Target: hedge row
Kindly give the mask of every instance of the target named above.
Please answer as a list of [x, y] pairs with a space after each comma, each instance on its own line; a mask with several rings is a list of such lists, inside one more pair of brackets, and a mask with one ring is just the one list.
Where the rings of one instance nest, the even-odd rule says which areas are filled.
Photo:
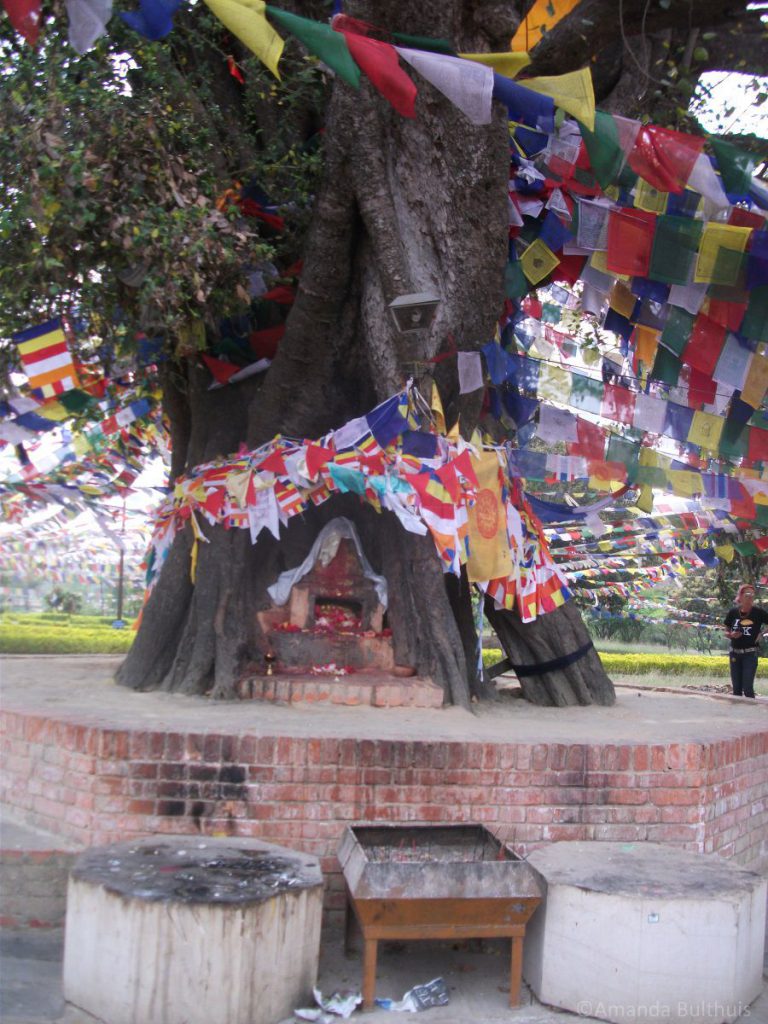
[[[662, 654], [631, 654], [601, 653], [600, 657], [606, 672], [610, 675], [704, 676], [715, 678], [729, 678], [729, 664], [727, 656], [697, 656]], [[502, 659], [502, 651], [494, 649], [488, 649], [483, 652], [483, 660], [486, 667], [492, 666]], [[758, 677], [768, 677], [768, 662], [762, 658], [758, 663]]]
[[73, 625], [64, 630], [59, 624], [28, 623], [10, 623], [3, 621], [0, 625], [0, 653], [19, 654], [82, 654], [125, 653], [129, 648], [136, 634], [129, 628], [118, 630], [105, 626], [83, 626]]

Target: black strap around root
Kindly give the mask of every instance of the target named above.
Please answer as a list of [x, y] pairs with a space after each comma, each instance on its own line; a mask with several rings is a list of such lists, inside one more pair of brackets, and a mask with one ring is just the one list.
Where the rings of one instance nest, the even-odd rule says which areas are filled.
[[495, 665], [490, 667], [487, 673], [490, 680], [508, 671], [513, 670], [518, 677], [523, 677], [535, 675], [539, 675], [564, 669], [586, 655], [593, 648], [593, 644], [590, 640], [574, 652], [549, 661], [537, 664], [517, 666], [512, 664], [507, 657]]

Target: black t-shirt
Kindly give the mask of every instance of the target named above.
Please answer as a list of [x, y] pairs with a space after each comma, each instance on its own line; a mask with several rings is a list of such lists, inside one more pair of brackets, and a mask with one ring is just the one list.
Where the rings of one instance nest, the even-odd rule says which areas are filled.
[[728, 631], [738, 629], [742, 630], [742, 635], [730, 640], [731, 647], [734, 651], [757, 646], [761, 627], [768, 624], [768, 613], [754, 604], [748, 613], [742, 613], [737, 606], [729, 610], [725, 619], [725, 625]]

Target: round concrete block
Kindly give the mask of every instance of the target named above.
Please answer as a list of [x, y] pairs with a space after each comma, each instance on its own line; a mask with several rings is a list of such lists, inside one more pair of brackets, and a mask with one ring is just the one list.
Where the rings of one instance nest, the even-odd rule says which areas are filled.
[[195, 839], [191, 837], [157, 837], [92, 849], [78, 857], [69, 881], [63, 978], [65, 999], [109, 1024], [271, 1024], [307, 1001], [317, 977], [323, 892], [322, 875], [316, 858], [251, 839]]
[[681, 1020], [714, 1024], [735, 1020], [761, 992], [766, 913], [766, 880], [714, 856], [690, 853], [653, 843], [561, 842], [534, 851], [527, 860], [540, 879], [546, 898], [528, 925], [524, 950], [524, 977], [540, 1001], [587, 1016], [623, 1024], [640, 1019]]

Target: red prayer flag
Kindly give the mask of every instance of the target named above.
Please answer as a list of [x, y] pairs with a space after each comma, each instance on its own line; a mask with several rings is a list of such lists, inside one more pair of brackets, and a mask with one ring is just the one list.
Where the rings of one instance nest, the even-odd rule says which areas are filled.
[[278, 344], [285, 332], [285, 324], [274, 327], [252, 332], [249, 337], [249, 342], [252, 350], [258, 358], [274, 358], [277, 351]]
[[750, 227], [758, 229], [763, 229], [766, 225], [765, 216], [745, 209], [743, 207], [733, 206], [728, 219], [728, 225]]
[[457, 456], [451, 463], [457, 472], [461, 474], [475, 488], [479, 487], [478, 479], [471, 461], [469, 450], [465, 449], [462, 453]]
[[607, 236], [607, 252], [606, 265], [612, 272], [629, 276], [645, 277], [648, 273], [655, 230], [656, 216], [650, 212], [633, 209], [619, 209], [610, 211]]
[[716, 392], [716, 383], [711, 377], [690, 366], [688, 378], [688, 407], [698, 409], [703, 405], [714, 403]]
[[292, 286], [284, 285], [279, 285], [274, 287], [260, 296], [260, 300], [270, 300], [285, 305], [289, 305], [293, 303], [295, 298], [295, 291]]
[[278, 476], [285, 475], [287, 471], [282, 453], [279, 449], [271, 453], [257, 465], [257, 469], [271, 472]]
[[35, 46], [39, 35], [40, 15], [41, 4], [39, 0], [3, 0], [4, 6], [13, 27], [30, 45]]
[[604, 393], [601, 410], [601, 415], [613, 421], [632, 426], [636, 401], [635, 394], [623, 386], [612, 384], [605, 384]]
[[578, 441], [567, 445], [569, 454], [581, 456], [589, 459], [602, 460], [605, 448], [605, 433], [601, 427], [581, 418], [577, 418], [577, 431]]
[[733, 331], [738, 330], [746, 312], [748, 297], [745, 297], [745, 302], [726, 301], [710, 298], [706, 311], [709, 318]]
[[353, 58], [376, 88], [403, 117], [415, 118], [415, 100], [417, 92], [415, 84], [400, 66], [397, 53], [393, 46], [387, 43], [350, 32], [344, 31], [343, 34]]
[[768, 462], [768, 430], [753, 427], [749, 429], [748, 452], [748, 456], [751, 461], [756, 462]]
[[437, 469], [436, 474], [455, 503], [459, 502], [461, 495], [461, 487], [457, 477], [454, 464], [450, 463]]
[[580, 277], [586, 261], [586, 257], [582, 255], [573, 254], [571, 255], [563, 255], [559, 257], [560, 262], [553, 272], [552, 279], [555, 282], [564, 282], [568, 284], [574, 284]]
[[308, 474], [311, 479], [315, 479], [321, 470], [335, 454], [333, 449], [310, 443], [307, 447], [306, 452], [306, 461]]
[[223, 385], [227, 383], [232, 376], [241, 368], [236, 365], [219, 359], [203, 353], [202, 358], [214, 378], [218, 383]]
[[708, 377], [712, 376], [725, 343], [726, 337], [726, 328], [703, 314], [698, 314], [691, 335], [681, 355], [681, 361], [685, 364], [692, 367]]
[[682, 133], [656, 125], [640, 125], [633, 148], [628, 157], [629, 166], [647, 182], [660, 191], [678, 193], [683, 191], [696, 161], [704, 146], [704, 137]]

